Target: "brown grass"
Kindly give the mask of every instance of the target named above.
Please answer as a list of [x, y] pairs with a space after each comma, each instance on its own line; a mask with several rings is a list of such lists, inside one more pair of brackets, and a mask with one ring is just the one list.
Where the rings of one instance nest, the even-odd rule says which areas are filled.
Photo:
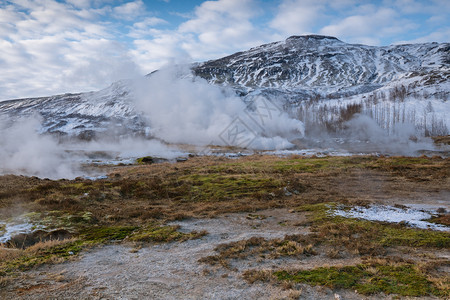
[[214, 249], [219, 254], [201, 258], [198, 262], [207, 263], [213, 265], [221, 265], [228, 268], [230, 267], [230, 261], [234, 259], [245, 259], [249, 257], [258, 257], [262, 259], [275, 259], [282, 256], [288, 256], [295, 257], [316, 255], [316, 252], [313, 245], [307, 242], [308, 238], [302, 235], [293, 235], [291, 236], [287, 236], [283, 239], [272, 239], [268, 240], [261, 237], [253, 237], [249, 239], [219, 245]]

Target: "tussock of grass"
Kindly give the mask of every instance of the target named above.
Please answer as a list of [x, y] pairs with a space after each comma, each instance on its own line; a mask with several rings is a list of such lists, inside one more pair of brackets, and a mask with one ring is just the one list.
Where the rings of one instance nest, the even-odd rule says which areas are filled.
[[312, 245], [307, 243], [307, 241], [303, 235], [295, 235], [291, 236], [287, 236], [283, 239], [272, 239], [268, 240], [261, 237], [253, 237], [249, 239], [220, 245], [215, 248], [217, 255], [208, 256], [200, 259], [199, 262], [206, 263], [213, 265], [221, 265], [225, 267], [230, 267], [230, 260], [235, 259], [244, 259], [251, 256], [257, 256], [260, 258], [266, 258], [273, 259], [284, 256], [296, 256], [298, 257], [302, 255], [308, 256], [317, 254], [316, 253]]
[[200, 238], [206, 235], [208, 233], [205, 231], [199, 231], [201, 232], [193, 231], [188, 233], [178, 232], [179, 226], [174, 225], [168, 226], [161, 226], [149, 225], [135, 232], [130, 236], [129, 240], [136, 242], [157, 242], [159, 243], [164, 242], [183, 241]]
[[65, 240], [56, 240], [41, 242], [25, 249], [10, 249], [0, 248], [0, 257], [7, 258], [4, 260], [0, 260], [0, 276], [10, 275], [18, 271], [25, 271], [45, 263], [50, 263], [61, 262], [78, 253], [82, 250], [82, 242], [76, 239], [67, 239]]

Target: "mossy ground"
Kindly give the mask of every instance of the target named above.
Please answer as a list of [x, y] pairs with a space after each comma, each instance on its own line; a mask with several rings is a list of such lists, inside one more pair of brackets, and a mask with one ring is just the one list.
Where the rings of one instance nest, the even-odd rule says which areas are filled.
[[356, 290], [360, 294], [367, 295], [379, 293], [392, 294], [396, 294], [404, 296], [425, 296], [429, 295], [442, 296], [449, 296], [448, 291], [440, 290], [411, 264], [384, 265], [378, 264], [360, 264], [355, 266], [335, 267], [320, 267], [313, 270], [293, 271], [294, 272], [282, 271], [277, 271], [273, 273], [277, 280], [326, 286], [332, 288]]

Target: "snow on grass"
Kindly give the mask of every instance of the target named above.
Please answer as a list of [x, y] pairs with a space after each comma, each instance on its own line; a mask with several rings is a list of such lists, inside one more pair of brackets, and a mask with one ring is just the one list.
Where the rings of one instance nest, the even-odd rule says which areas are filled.
[[16, 220], [13, 222], [8, 223], [4, 222], [0, 222], [0, 244], [2, 244], [8, 242], [12, 237], [17, 235], [20, 234], [25, 234], [30, 233], [35, 229], [35, 225], [30, 223], [25, 220]]
[[377, 205], [373, 206], [367, 207], [356, 206], [348, 210], [342, 209], [338, 209], [332, 212], [332, 215], [336, 216], [340, 216], [348, 218], [355, 218], [373, 221], [382, 221], [392, 223], [396, 223], [405, 222], [408, 226], [424, 229], [429, 229], [443, 231], [450, 231], [450, 227], [440, 224], [436, 224], [426, 221], [436, 215], [431, 211], [420, 210], [412, 208], [400, 208], [391, 206]]

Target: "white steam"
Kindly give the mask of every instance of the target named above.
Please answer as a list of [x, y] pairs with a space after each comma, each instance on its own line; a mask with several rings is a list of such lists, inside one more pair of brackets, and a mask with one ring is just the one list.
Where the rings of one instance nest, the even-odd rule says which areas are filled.
[[256, 104], [253, 110], [249, 110], [247, 106], [232, 90], [212, 85], [205, 80], [182, 74], [189, 74], [189, 70], [185, 71], [177, 67], [169, 67], [153, 74], [136, 85], [137, 108], [143, 111], [147, 118], [150, 126], [148, 132], [149, 136], [155, 137], [170, 143], [181, 143], [197, 145], [209, 145], [238, 146], [256, 149], [284, 149], [292, 146], [288, 139], [292, 135], [299, 137], [303, 136], [304, 127], [302, 122], [291, 118], [285, 113], [275, 107], [265, 106]]
[[375, 120], [366, 115], [356, 114], [353, 118], [345, 124], [347, 128], [344, 133], [346, 135], [352, 138], [353, 140], [364, 141], [371, 144], [378, 151], [395, 154], [408, 155], [415, 155], [417, 150], [434, 150], [434, 146], [430, 138], [418, 137], [416, 135], [417, 133], [414, 124], [403, 123], [395, 125], [390, 132], [380, 127]]
[[82, 164], [91, 162], [95, 160], [100, 160], [113, 163], [122, 161], [131, 162], [137, 157], [150, 155], [162, 158], [172, 159], [185, 154], [175, 149], [172, 149], [157, 140], [146, 140], [128, 137], [113, 141], [104, 141], [82, 142], [74, 140], [61, 143], [52, 136], [37, 133], [41, 128], [41, 122], [39, 117], [33, 116], [28, 118], [24, 117], [13, 121], [0, 120], [0, 174], [11, 174], [35, 176], [53, 179], [65, 178], [70, 179], [80, 176], [88, 175], [87, 171], [82, 169]]
[[71, 177], [75, 177], [77, 170], [77, 166], [68, 159], [67, 154], [61, 147], [52, 137], [38, 134], [37, 131], [40, 127], [40, 121], [36, 116], [29, 118], [24, 118], [16, 120], [12, 125], [4, 121], [0, 120], [0, 173], [5, 174], [11, 173], [14, 174], [22, 174], [53, 178]]

